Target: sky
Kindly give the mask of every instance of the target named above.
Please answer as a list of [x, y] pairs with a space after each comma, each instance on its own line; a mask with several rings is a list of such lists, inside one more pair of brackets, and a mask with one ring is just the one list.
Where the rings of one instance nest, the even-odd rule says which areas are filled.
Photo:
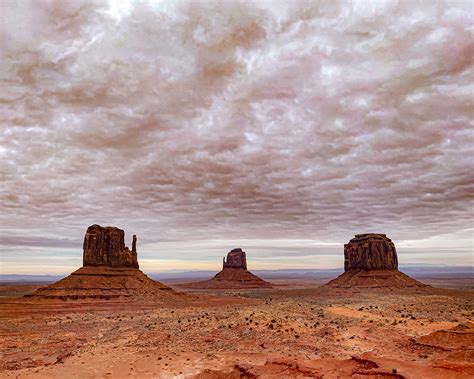
[[0, 274], [54, 274], [71, 272], [82, 264], [82, 243], [87, 225], [115, 225], [126, 231], [126, 242], [130, 247], [132, 234], [138, 234], [138, 259], [144, 271], [221, 269], [222, 256], [236, 246], [246, 250], [250, 269], [331, 268], [343, 267], [343, 244], [360, 232], [384, 232], [396, 243], [400, 265], [474, 265], [474, 154], [473, 105], [474, 9], [471, 1], [165, 1], [101, 1], [3, 0], [0, 5]]

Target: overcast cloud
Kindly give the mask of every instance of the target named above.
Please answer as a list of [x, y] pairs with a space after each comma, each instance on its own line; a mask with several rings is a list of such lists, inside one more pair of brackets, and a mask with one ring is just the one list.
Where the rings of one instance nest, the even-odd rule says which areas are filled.
[[[36, 272], [80, 265], [83, 233], [89, 224], [115, 225], [139, 237], [139, 255], [148, 269], [220, 266], [220, 256], [240, 244], [260, 267], [336, 267], [342, 265], [342, 244], [358, 232], [384, 232], [402, 248], [408, 243], [414, 255], [409, 261], [473, 265], [474, 130], [473, 125], [473, 2], [391, 1], [361, 2], [317, 1], [248, 2], [149, 1], [5, 1], [0, 2], [0, 238], [3, 272]], [[440, 240], [443, 256], [437, 256], [436, 247], [423, 243]], [[428, 246], [433, 249], [433, 255], [415, 252]]]

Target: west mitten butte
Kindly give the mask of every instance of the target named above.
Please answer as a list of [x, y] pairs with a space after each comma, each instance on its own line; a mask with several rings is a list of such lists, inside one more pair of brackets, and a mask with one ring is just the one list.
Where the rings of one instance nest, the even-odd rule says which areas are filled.
[[167, 286], [146, 276], [139, 268], [136, 248], [137, 238], [134, 234], [132, 241], [132, 250], [125, 246], [123, 230], [112, 226], [103, 227], [95, 224], [88, 227], [84, 238], [83, 249], [83, 266], [65, 278], [48, 286], [40, 288], [27, 297], [34, 299], [59, 299], [66, 300], [89, 299], [104, 299], [127, 298], [131, 300], [139, 300], [144, 297], [153, 297], [163, 298], [164, 294], [163, 290], [167, 290], [167, 296], [171, 296], [176, 293]]

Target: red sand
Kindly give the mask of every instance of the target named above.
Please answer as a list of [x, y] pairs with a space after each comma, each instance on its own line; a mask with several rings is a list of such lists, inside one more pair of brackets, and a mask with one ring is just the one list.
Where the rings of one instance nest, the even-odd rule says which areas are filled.
[[251, 377], [276, 378], [292, 377], [357, 378], [471, 378], [474, 374], [474, 357], [472, 319], [474, 292], [427, 288], [423, 291], [407, 288], [401, 290], [377, 288], [367, 289], [344, 289], [325, 286], [311, 289], [256, 289], [232, 292], [231, 296], [180, 294], [170, 290], [160, 291], [161, 296], [142, 297], [140, 302], [124, 297], [108, 300], [93, 298], [82, 300], [37, 299], [19, 301], [5, 297], [0, 303], [0, 351], [1, 357], [0, 376], [9, 378], [122, 377], [153, 378], [228, 378]]

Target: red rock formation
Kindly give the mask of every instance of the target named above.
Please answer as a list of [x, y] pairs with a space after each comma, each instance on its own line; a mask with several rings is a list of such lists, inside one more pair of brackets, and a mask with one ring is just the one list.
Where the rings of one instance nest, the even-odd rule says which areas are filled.
[[171, 288], [157, 281], [152, 280], [140, 270], [133, 268], [115, 268], [104, 266], [86, 266], [80, 268], [61, 280], [45, 287], [40, 288], [28, 297], [39, 299], [56, 299], [67, 300], [90, 299], [100, 299], [107, 300], [125, 298], [131, 301], [139, 300], [145, 297], [161, 296], [164, 290], [174, 293]]
[[247, 270], [246, 253], [240, 248], [234, 248], [227, 255], [227, 260], [224, 256], [223, 263], [223, 270], [216, 274], [212, 279], [204, 281], [183, 284], [182, 286], [187, 288], [206, 289], [230, 289], [251, 288], [272, 287], [272, 284], [261, 279]]
[[347, 288], [395, 288], [428, 287], [405, 274], [397, 270], [348, 270], [338, 277], [327, 284], [332, 287]]
[[436, 348], [440, 348], [444, 350], [453, 349], [466, 352], [474, 347], [474, 323], [468, 322], [465, 324], [459, 324], [456, 326], [449, 329], [437, 330], [429, 334], [421, 336], [415, 339], [416, 343], [423, 346], [427, 346]]
[[344, 267], [345, 271], [350, 270], [398, 270], [398, 262], [397, 255], [394, 243], [384, 234], [358, 234], [346, 244], [344, 246]]
[[98, 225], [93, 225], [88, 228], [84, 239], [83, 248], [83, 266], [95, 266], [124, 267], [128, 267], [139, 268], [136, 250], [136, 236], [134, 235], [132, 248], [132, 252], [125, 246], [124, 239], [124, 231], [118, 228], [109, 226], [107, 227], [102, 227]]
[[337, 278], [326, 284], [333, 287], [352, 288], [368, 288], [391, 287], [396, 288], [419, 287], [426, 287], [425, 285], [398, 271], [398, 261], [395, 244], [384, 234], [367, 233], [369, 234], [358, 234], [346, 244], [344, 246], [344, 264], [345, 272]]
[[89, 299], [104, 299], [127, 298], [131, 300], [139, 300], [144, 297], [163, 296], [162, 290], [166, 290], [170, 294], [176, 294], [170, 287], [149, 278], [139, 269], [136, 247], [137, 235], [133, 236], [131, 252], [124, 244], [124, 231], [115, 227], [102, 227], [98, 225], [92, 225], [87, 230], [84, 240], [83, 249], [83, 266], [65, 278], [53, 284], [39, 289], [28, 297], [35, 299], [59, 299], [66, 300]]
[[227, 261], [225, 257], [224, 256], [223, 263], [223, 269], [228, 268], [234, 268], [247, 269], [246, 254], [247, 253], [243, 252], [241, 248], [235, 248], [230, 251], [227, 255]]

